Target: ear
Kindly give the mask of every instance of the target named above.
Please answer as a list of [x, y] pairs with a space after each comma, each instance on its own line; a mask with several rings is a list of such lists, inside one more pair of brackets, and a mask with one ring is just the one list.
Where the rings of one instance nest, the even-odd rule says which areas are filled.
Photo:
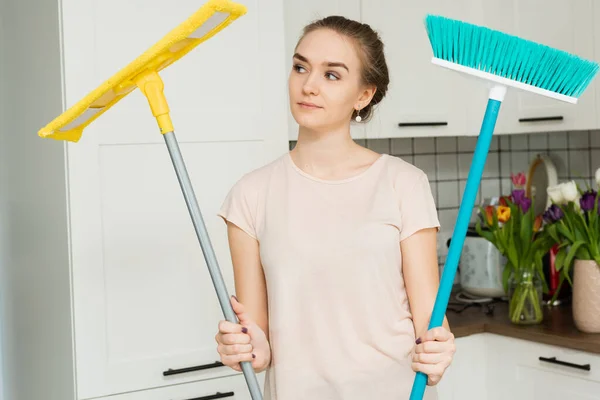
[[376, 86], [365, 86], [360, 93], [359, 97], [357, 101], [360, 105], [361, 109], [367, 106], [371, 101], [377, 89]]

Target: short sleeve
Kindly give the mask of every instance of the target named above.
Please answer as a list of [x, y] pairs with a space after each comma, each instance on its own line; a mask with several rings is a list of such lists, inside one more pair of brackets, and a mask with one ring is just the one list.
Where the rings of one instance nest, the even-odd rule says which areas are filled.
[[237, 226], [253, 238], [257, 239], [256, 226], [256, 213], [257, 205], [256, 188], [251, 187], [246, 176], [240, 179], [230, 190], [225, 199], [217, 215], [227, 222], [228, 221]]
[[402, 228], [400, 234], [400, 241], [404, 240], [419, 230], [429, 228], [440, 228], [440, 224], [438, 219], [437, 210], [427, 175], [421, 171], [413, 186], [409, 190], [403, 191], [401, 195], [400, 204], [402, 223]]

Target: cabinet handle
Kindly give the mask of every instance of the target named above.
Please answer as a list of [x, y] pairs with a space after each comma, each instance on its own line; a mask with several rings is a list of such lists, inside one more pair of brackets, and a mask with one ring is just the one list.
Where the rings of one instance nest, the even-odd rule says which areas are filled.
[[562, 116], [550, 116], [548, 117], [543, 117], [525, 118], [521, 118], [520, 117], [519, 122], [531, 122], [550, 121], [562, 120], [565, 118]]
[[400, 127], [423, 126], [443, 126], [448, 125], [448, 123], [444, 121], [440, 122], [402, 122], [397, 125]]
[[589, 371], [592, 369], [591, 368], [590, 364], [576, 364], [558, 360], [554, 357], [549, 358], [543, 357], [539, 357], [539, 360], [542, 361], [550, 363], [555, 364], [561, 365], [584, 370]]
[[167, 376], [195, 371], [208, 369], [221, 367], [225, 365], [224, 364], [218, 361], [213, 363], [190, 367], [183, 368], [179, 369], [171, 369], [171, 368], [165, 371], [163, 371], [163, 376]]
[[231, 392], [223, 392], [225, 393], [218, 392], [212, 395], [210, 395], [189, 399], [186, 400], [212, 400], [235, 396], [233, 391]]

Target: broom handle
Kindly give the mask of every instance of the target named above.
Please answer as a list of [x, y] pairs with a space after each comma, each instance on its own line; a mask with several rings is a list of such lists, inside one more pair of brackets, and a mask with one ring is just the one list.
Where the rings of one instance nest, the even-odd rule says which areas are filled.
[[[436, 298], [430, 320], [428, 330], [437, 327], [442, 326], [451, 292], [459, 260], [471, 217], [490, 146], [500, 107], [506, 91], [505, 87], [497, 85], [490, 89], [489, 97], [483, 121], [473, 157], [465, 188], [459, 209], [457, 218]], [[423, 398], [427, 382], [427, 375], [421, 372], [417, 372], [413, 384], [410, 400], [419, 400]]]
[[[227, 320], [234, 323], [239, 322], [232, 308], [226, 285], [225, 284], [205, 225], [181, 154], [174, 132], [172, 131], [164, 134], [165, 141], [183, 193], [195, 230], [219, 300], [224, 315]], [[256, 375], [251, 364], [251, 362], [240, 362], [252, 400], [262, 400], [262, 396]]]

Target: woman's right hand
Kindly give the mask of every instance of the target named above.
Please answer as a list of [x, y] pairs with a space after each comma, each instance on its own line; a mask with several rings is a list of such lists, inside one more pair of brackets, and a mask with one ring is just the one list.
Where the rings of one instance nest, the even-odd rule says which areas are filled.
[[232, 307], [238, 318], [239, 324], [234, 323], [224, 320], [220, 321], [218, 327], [218, 332], [215, 337], [217, 344], [217, 350], [221, 357], [221, 362], [225, 365], [239, 372], [242, 372], [240, 362], [247, 361], [251, 362], [256, 373], [260, 372], [267, 368], [271, 360], [271, 353], [269, 343], [263, 330], [249, 317], [241, 303], [237, 301], [236, 297], [232, 296], [231, 303]]

